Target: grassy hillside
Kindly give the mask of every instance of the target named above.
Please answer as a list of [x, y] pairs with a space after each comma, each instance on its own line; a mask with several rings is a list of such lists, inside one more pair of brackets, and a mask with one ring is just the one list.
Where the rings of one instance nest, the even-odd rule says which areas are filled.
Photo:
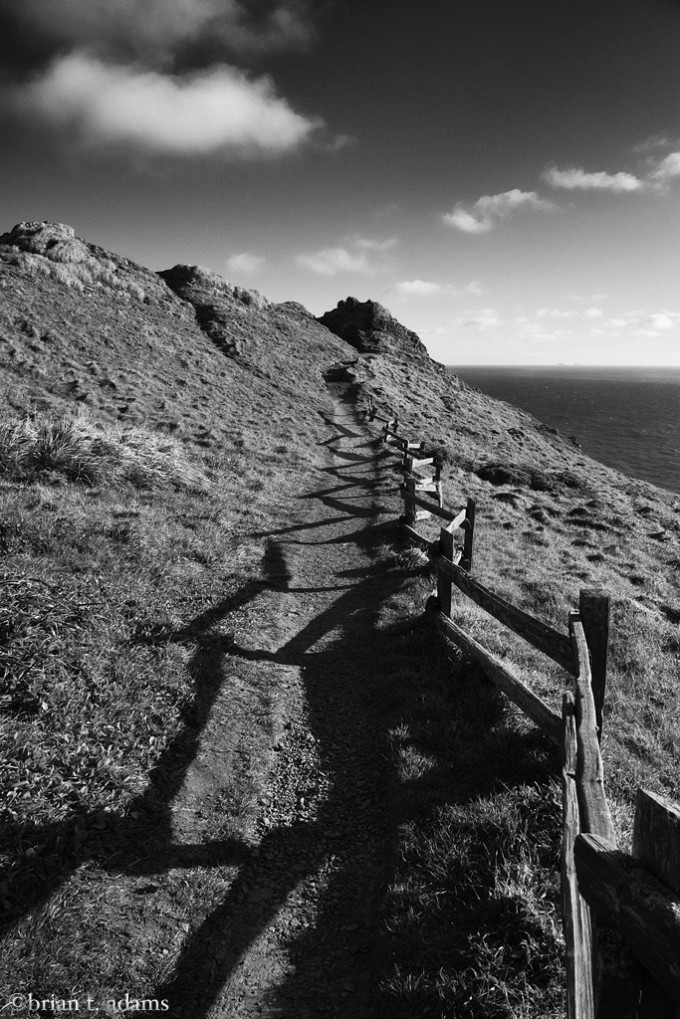
[[[468, 495], [477, 499], [475, 574], [497, 592], [545, 620], [565, 628], [568, 610], [577, 606], [581, 587], [605, 587], [612, 597], [610, 661], [603, 744], [608, 787], [614, 800], [629, 805], [635, 786], [645, 784], [676, 799], [680, 793], [676, 756], [678, 707], [680, 592], [678, 537], [680, 533], [680, 496], [614, 471], [585, 455], [572, 441], [541, 424], [529, 414], [468, 387], [438, 364], [374, 358], [359, 365], [366, 390], [378, 395], [378, 405], [399, 416], [400, 432], [441, 448], [446, 460], [445, 505], [462, 507]], [[536, 687], [559, 708], [561, 691], [559, 683], [545, 678], [546, 662], [533, 666], [513, 644], [510, 636], [461, 599], [458, 618], [503, 656], [528, 670]], [[622, 836], [629, 830], [625, 808], [620, 817]]]
[[[259, 655], [238, 652], [245, 639], [276, 648], [300, 611], [282, 598], [290, 575], [277, 535], [296, 535], [310, 525], [312, 488], [330, 515], [347, 520], [351, 479], [330, 473], [336, 364], [353, 362], [352, 415], [368, 403], [398, 415], [405, 434], [439, 448], [445, 459], [445, 504], [457, 507], [471, 494], [478, 504], [474, 574], [510, 600], [562, 628], [582, 586], [605, 586], [612, 594], [613, 620], [603, 748], [608, 789], [622, 843], [629, 838], [632, 796], [639, 783], [678, 798], [678, 663], [680, 498], [607, 469], [529, 415], [471, 389], [427, 357], [418, 340], [376, 305], [347, 301], [322, 325], [297, 304], [276, 305], [201, 268], [181, 266], [157, 274], [85, 242], [60, 225], [23, 224], [0, 238], [0, 578], [0, 728], [6, 762], [3, 783], [3, 969], [14, 976], [3, 992], [37, 988], [45, 996], [175, 988], [186, 941], [199, 933], [234, 881], [246, 853], [259, 852], [279, 743], [306, 711], [290, 692], [290, 662], [280, 684]], [[433, 582], [421, 557], [402, 544], [397, 530], [358, 507], [355, 526], [383, 586], [363, 633], [373, 649], [361, 674], [381, 741], [375, 748], [391, 833], [388, 872], [376, 876], [383, 910], [357, 964], [373, 974], [373, 1013], [344, 997], [336, 1015], [557, 1016], [562, 1014], [556, 871], [559, 811], [555, 756], [544, 739], [495, 695], [456, 652], [436, 641], [421, 613]], [[462, 600], [453, 615], [558, 707], [565, 676], [528, 653], [508, 634]], [[396, 475], [378, 458], [383, 480], [374, 497], [387, 520], [400, 514]], [[364, 580], [346, 537], [332, 539], [349, 557], [337, 589]], [[204, 981], [215, 1003], [227, 978], [216, 962]], [[316, 592], [311, 581], [298, 596], [310, 612]], [[196, 1004], [177, 1015], [213, 1015]], [[367, 434], [362, 449], [380, 455]], [[350, 467], [361, 455], [343, 452]]]

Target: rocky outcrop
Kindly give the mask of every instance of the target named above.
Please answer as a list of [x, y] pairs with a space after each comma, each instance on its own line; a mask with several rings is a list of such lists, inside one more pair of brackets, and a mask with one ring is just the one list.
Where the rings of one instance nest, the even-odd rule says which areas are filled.
[[272, 304], [259, 292], [232, 285], [220, 275], [202, 266], [191, 266], [179, 264], [168, 270], [162, 270], [158, 274], [177, 295], [195, 305], [200, 304], [207, 305], [227, 302], [238, 310], [238, 306], [263, 310]]
[[88, 246], [76, 236], [73, 227], [58, 223], [28, 221], [17, 224], [11, 231], [0, 235], [0, 244], [17, 248], [22, 252], [44, 256], [54, 262], [65, 263], [82, 263], [90, 257]]
[[111, 254], [77, 237], [73, 228], [65, 224], [25, 220], [0, 236], [0, 259], [15, 266], [29, 277], [48, 277], [73, 290], [81, 292], [91, 287], [102, 286], [116, 290], [118, 296], [143, 302], [147, 300], [148, 292], [160, 290], [152, 273], [119, 256]]
[[336, 308], [321, 316], [318, 321], [362, 353], [390, 353], [411, 358], [416, 357], [430, 359], [427, 350], [417, 334], [406, 328], [395, 319], [386, 308], [374, 301], [361, 302], [351, 296], [339, 302]]
[[234, 316], [254, 310], [261, 311], [270, 307], [270, 302], [257, 291], [244, 289], [229, 283], [217, 273], [200, 266], [177, 265], [170, 269], [157, 273], [179, 297], [193, 305], [198, 325], [223, 352], [233, 356], [243, 353], [243, 341], [239, 337], [239, 330], [234, 328]]

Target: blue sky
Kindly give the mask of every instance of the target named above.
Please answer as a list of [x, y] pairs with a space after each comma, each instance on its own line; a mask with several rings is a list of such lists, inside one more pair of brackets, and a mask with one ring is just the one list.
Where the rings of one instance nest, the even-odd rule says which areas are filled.
[[3, 71], [0, 126], [3, 135], [2, 230], [23, 219], [66, 221], [86, 238], [158, 270], [180, 262], [206, 265], [239, 285], [257, 289], [273, 300], [298, 300], [318, 315], [348, 295], [379, 300], [421, 337], [434, 357], [448, 364], [503, 363], [680, 364], [680, 4], [671, 0], [263, 0], [1, 0], [0, 55]]

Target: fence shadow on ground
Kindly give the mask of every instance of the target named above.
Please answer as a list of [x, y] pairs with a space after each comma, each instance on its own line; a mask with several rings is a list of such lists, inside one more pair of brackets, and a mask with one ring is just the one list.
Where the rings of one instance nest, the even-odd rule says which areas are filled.
[[[267, 1006], [304, 1019], [298, 1003], [310, 1000], [310, 987], [317, 987], [319, 1008], [323, 1003], [324, 976], [330, 965], [346, 974], [347, 1001], [326, 1001], [327, 1014], [359, 1017], [372, 1006], [375, 1017], [436, 1013], [436, 991], [417, 984], [402, 1001], [392, 987], [394, 956], [405, 958], [423, 929], [418, 920], [374, 938], [383, 893], [394, 876], [397, 828], [431, 811], [460, 805], [512, 785], [536, 781], [537, 769], [548, 774], [551, 766], [540, 736], [505, 729], [497, 695], [475, 681], [468, 700], [460, 696], [463, 673], [451, 680], [448, 658], [429, 682], [456, 684], [457, 718], [449, 754], [421, 776], [399, 787], [385, 762], [374, 782], [381, 795], [364, 806], [356, 788], [356, 767], [348, 760], [347, 747], [337, 742], [328, 705], [329, 690], [341, 711], [378, 720], [359, 733], [352, 752], [367, 761], [388, 761], [392, 752], [388, 727], [412, 725], [414, 704], [422, 705], [433, 641], [427, 619], [381, 630], [378, 618], [382, 602], [399, 592], [410, 573], [372, 562], [351, 587], [338, 583], [338, 599], [276, 652], [243, 647], [213, 630], [235, 610], [253, 601], [267, 588], [286, 590], [296, 586], [286, 558], [286, 544], [355, 543], [370, 556], [394, 530], [379, 520], [384, 508], [377, 501], [367, 510], [355, 506], [353, 492], [372, 488], [356, 468], [372, 471], [378, 480], [385, 463], [382, 451], [350, 458], [332, 444], [348, 434], [344, 427], [326, 444], [336, 464], [325, 471], [338, 485], [308, 494], [342, 516], [286, 528], [266, 537], [263, 580], [249, 582], [176, 631], [162, 626], [139, 635], [139, 641], [188, 643], [194, 650], [189, 666], [196, 692], [184, 712], [182, 728], [160, 757], [144, 793], [132, 801], [125, 816], [104, 816], [97, 810], [28, 833], [33, 844], [42, 847], [32, 861], [22, 861], [14, 876], [19, 895], [14, 919], [46, 902], [81, 864], [88, 861], [113, 874], [160, 876], [171, 868], [238, 864], [240, 871], [226, 898], [186, 940], [172, 976], [148, 996], [170, 1000], [173, 1012], [187, 1019], [203, 1019], [228, 983], [243, 956], [301, 880], [317, 871], [334, 852], [343, 860], [319, 905], [315, 930], [298, 932], [291, 947], [296, 968], [282, 979]], [[333, 791], [314, 819], [269, 831], [255, 853], [236, 838], [192, 846], [177, 846], [172, 833], [170, 805], [182, 786], [230, 662], [237, 658], [298, 666], [305, 678], [310, 724], [324, 769], [332, 776]], [[490, 752], [482, 769], [473, 754], [475, 735], [493, 717], [497, 755], [514, 768], [501, 784]], [[344, 931], [338, 948], [338, 895], [347, 896], [350, 889], [354, 901], [345, 903], [348, 913], [364, 918], [355, 929]], [[428, 966], [451, 967], [450, 944], [433, 934]], [[340, 537], [317, 540], [317, 533], [338, 520], [360, 524]], [[426, 930], [445, 929], [447, 910], [433, 910]], [[481, 875], [474, 895], [490, 894], [490, 875]], [[319, 651], [314, 646], [332, 630], [338, 637]], [[468, 944], [472, 935], [461, 920], [458, 941]], [[348, 848], [361, 846], [362, 870]], [[471, 902], [461, 910], [476, 926]], [[259, 901], [251, 897], [251, 888], [267, 889]], [[357, 572], [340, 570], [339, 581]], [[285, 860], [284, 870], [271, 865]]]

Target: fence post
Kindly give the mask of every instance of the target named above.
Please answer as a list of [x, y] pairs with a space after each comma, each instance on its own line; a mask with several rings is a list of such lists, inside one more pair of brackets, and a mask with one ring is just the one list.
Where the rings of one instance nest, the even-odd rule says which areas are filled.
[[593, 938], [589, 908], [579, 893], [574, 858], [574, 843], [580, 831], [579, 811], [576, 787], [577, 757], [577, 739], [574, 694], [567, 691], [563, 697], [562, 730], [562, 778], [563, 834], [561, 864], [562, 915], [566, 953], [567, 997], [567, 1019], [594, 1019], [595, 1013], [593, 974]]
[[609, 632], [610, 598], [609, 592], [600, 588], [589, 588], [580, 590], [579, 599], [579, 611], [590, 654], [591, 664], [591, 681], [597, 721], [598, 739], [602, 737], [602, 718], [605, 695]]
[[434, 474], [434, 480], [439, 507], [443, 507], [443, 496], [441, 476], [442, 470], [442, 462], [440, 458], [435, 456], [433, 460]]
[[404, 519], [406, 524], [415, 528], [417, 521], [417, 513], [415, 503], [407, 498], [409, 496], [415, 498], [416, 492], [416, 482], [413, 473], [413, 456], [407, 456], [405, 467], [405, 479], [403, 488], [404, 494]]
[[[680, 807], [662, 796], [638, 788], [633, 833], [632, 855], [641, 862], [650, 873], [676, 894], [680, 893]], [[642, 1019], [678, 1019], [680, 1015], [680, 1006], [652, 976], [643, 970], [641, 978], [641, 993], [638, 1016]]]
[[[442, 572], [438, 570], [437, 577], [437, 598], [439, 611], [449, 618], [451, 615], [451, 608], [452, 582], [449, 578], [444, 576]], [[454, 537], [453, 533], [443, 526], [440, 531], [439, 552], [440, 557], [448, 560], [452, 562], [454, 557], [455, 547]]]
[[464, 542], [463, 553], [460, 564], [461, 568], [470, 573], [472, 569], [474, 533], [476, 504], [474, 500], [468, 497], [466, 511], [466, 517], [463, 524], [464, 532]]

